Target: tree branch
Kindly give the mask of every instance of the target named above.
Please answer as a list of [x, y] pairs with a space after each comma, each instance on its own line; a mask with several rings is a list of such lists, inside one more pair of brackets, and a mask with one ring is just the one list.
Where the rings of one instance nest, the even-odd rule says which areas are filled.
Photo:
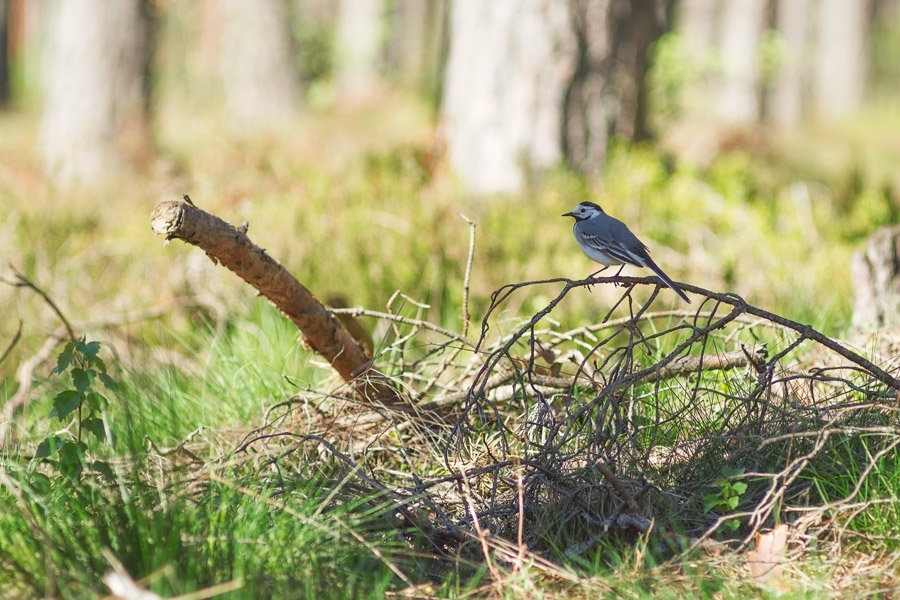
[[151, 213], [151, 226], [154, 233], [166, 235], [166, 241], [177, 238], [203, 249], [214, 263], [220, 263], [243, 279], [267, 298], [298, 327], [307, 346], [328, 360], [343, 379], [352, 384], [356, 394], [366, 401], [378, 401], [394, 404], [402, 403], [402, 399], [387, 377], [372, 369], [372, 358], [341, 325], [335, 317], [298, 281], [281, 265], [252, 242], [246, 234], [246, 227], [237, 228], [198, 208], [185, 196], [185, 201], [161, 201]]

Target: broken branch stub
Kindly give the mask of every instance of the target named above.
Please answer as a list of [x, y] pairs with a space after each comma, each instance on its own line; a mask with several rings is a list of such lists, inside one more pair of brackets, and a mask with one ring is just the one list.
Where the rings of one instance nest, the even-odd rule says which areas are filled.
[[166, 200], [159, 203], [151, 214], [151, 228], [157, 234], [165, 235], [167, 241], [176, 238], [201, 248], [215, 262], [220, 263], [243, 279], [267, 298], [298, 327], [307, 346], [328, 360], [343, 379], [352, 384], [357, 395], [366, 400], [397, 404], [403, 401], [386, 376], [372, 370], [372, 359], [311, 292], [262, 249], [255, 245], [246, 234], [246, 228], [237, 228], [193, 205], [186, 195], [184, 200]]

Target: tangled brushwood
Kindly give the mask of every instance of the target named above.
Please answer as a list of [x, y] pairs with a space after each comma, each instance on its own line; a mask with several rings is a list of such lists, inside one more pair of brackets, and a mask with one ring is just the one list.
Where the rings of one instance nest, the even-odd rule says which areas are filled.
[[[376, 364], [409, 398], [408, 410], [362, 404], [351, 395], [302, 393], [271, 408], [264, 424], [241, 441], [238, 450], [271, 483], [285, 486], [286, 472], [305, 477], [328, 472], [342, 495], [372, 496], [410, 543], [435, 555], [458, 558], [474, 552], [493, 574], [525, 560], [565, 578], [556, 558], [588, 557], [607, 543], [629, 543], [639, 536], [654, 540], [660, 552], [674, 554], [713, 538], [748, 544], [754, 535], [779, 523], [789, 523], [794, 548], [858, 535], [858, 520], [874, 509], [900, 512], [900, 501], [877, 496], [877, 466], [899, 455], [897, 358], [860, 354], [810, 328], [755, 308], [736, 296], [684, 286], [698, 301], [694, 310], [651, 312], [659, 287], [645, 299], [636, 292], [657, 284], [653, 278], [613, 277], [579, 281], [557, 279], [510, 285], [495, 292], [476, 341], [406, 314], [341, 309], [360, 318], [377, 318], [389, 325], [391, 340], [377, 355]], [[563, 331], [551, 316], [569, 294], [586, 293], [589, 285], [620, 285], [621, 299], [594, 323]], [[505, 307], [527, 295], [552, 295], [552, 300], [526, 322], [514, 322]]]

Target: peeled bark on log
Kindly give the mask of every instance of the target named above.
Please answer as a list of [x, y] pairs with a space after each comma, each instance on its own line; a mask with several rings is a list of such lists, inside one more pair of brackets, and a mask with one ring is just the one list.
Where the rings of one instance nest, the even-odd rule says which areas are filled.
[[151, 226], [154, 233], [166, 235], [166, 240], [177, 238], [203, 249], [213, 262], [221, 263], [255, 288], [285, 314], [299, 329], [307, 346], [325, 358], [363, 401], [401, 404], [403, 400], [388, 378], [372, 369], [372, 358], [341, 325], [334, 315], [314, 297], [312, 293], [263, 250], [254, 244], [246, 234], [246, 227], [237, 228], [198, 208], [185, 195], [185, 201], [169, 200], [160, 202], [151, 214]]

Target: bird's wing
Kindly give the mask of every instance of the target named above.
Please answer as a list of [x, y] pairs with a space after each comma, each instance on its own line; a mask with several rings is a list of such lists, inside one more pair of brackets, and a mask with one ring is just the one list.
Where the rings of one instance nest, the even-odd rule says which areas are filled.
[[624, 263], [639, 266], [646, 266], [649, 258], [646, 247], [632, 234], [628, 237], [622, 236], [620, 231], [618, 235], [612, 235], [608, 232], [597, 233], [582, 231], [582, 237], [585, 243], [596, 250]]

